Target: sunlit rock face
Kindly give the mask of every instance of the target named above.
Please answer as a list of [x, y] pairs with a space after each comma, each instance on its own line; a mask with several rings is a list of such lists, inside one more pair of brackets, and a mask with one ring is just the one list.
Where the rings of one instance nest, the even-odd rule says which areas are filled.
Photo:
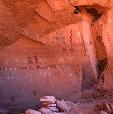
[[[113, 18], [113, 12], [112, 5], [113, 7], [113, 2], [112, 0], [108, 2], [108, 5], [106, 5], [108, 8], [109, 9], [105, 12], [103, 12], [103, 15], [101, 19], [94, 25], [93, 26], [93, 30], [95, 31], [93, 31], [95, 43], [98, 50], [97, 53], [98, 58], [101, 60], [103, 60], [103, 66], [102, 64], [103, 68], [100, 70], [103, 70], [103, 73], [102, 73], [104, 77], [104, 85], [105, 89], [111, 90], [113, 89], [113, 85], [112, 80], [113, 82], [112, 73], [112, 63], [113, 65], [112, 56], [112, 34]], [[96, 43], [97, 42], [99, 43]]]
[[0, 1], [0, 47], [3, 46], [3, 47], [12, 43], [13, 42], [14, 42], [18, 39], [20, 31], [20, 28], [16, 22], [16, 21], [13, 15], [3, 3], [4, 2]]
[[73, 3], [74, 3], [75, 6], [76, 4], [79, 5], [93, 5], [97, 4], [102, 6], [106, 6], [104, 7], [108, 6], [108, 5], [110, 1], [111, 0], [97, 0], [99, 1], [95, 0], [82, 0], [84, 1], [80, 0], [69, 0]]
[[[0, 4], [1, 5], [0, 10], [0, 28], [0, 89], [0, 97], [1, 105], [26, 105], [29, 103], [33, 104], [37, 103], [40, 97], [44, 95], [53, 95], [57, 97], [74, 101], [85, 97], [92, 97], [93, 92], [94, 88], [99, 82], [101, 79], [103, 82], [103, 86], [106, 89], [113, 89], [112, 76], [112, 42], [113, 44], [112, 37], [112, 17], [112, 1], [104, 0], [69, 0], [71, 1], [65, 0], [17, 0], [11, 1], [7, 0], [3, 0]], [[77, 6], [80, 8], [78, 12], [75, 12], [75, 7], [73, 6]], [[88, 91], [92, 94], [85, 95], [85, 91]]]
[[113, 89], [113, 85], [112, 80], [113, 82], [112, 70], [112, 66], [113, 62], [112, 57], [112, 48], [113, 50], [112, 46], [113, 38], [112, 40], [112, 35], [113, 21], [113, 15], [112, 17], [113, 13], [113, 9], [110, 9], [107, 15], [107, 21], [105, 25], [104, 24], [103, 33], [103, 40], [104, 40], [107, 53], [108, 62], [107, 69], [105, 71], [105, 88], [112, 89]]

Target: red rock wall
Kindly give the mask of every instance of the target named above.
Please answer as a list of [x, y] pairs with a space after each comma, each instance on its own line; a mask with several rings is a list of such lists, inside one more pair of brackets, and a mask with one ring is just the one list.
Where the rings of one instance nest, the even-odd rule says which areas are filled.
[[113, 89], [113, 85], [112, 80], [113, 82], [112, 69], [112, 62], [113, 64], [112, 55], [112, 48], [113, 50], [112, 46], [113, 46], [112, 44], [113, 40], [112, 35], [113, 21], [112, 23], [113, 19], [113, 15], [112, 17], [113, 11], [113, 9], [110, 9], [107, 14], [107, 21], [105, 25], [104, 24], [103, 33], [103, 38], [105, 45], [107, 53], [108, 62], [107, 69], [105, 71], [105, 75], [104, 73], [105, 77], [105, 88], [113, 90], [111, 89]]
[[53, 95], [61, 98], [66, 99], [74, 100], [81, 97], [81, 91], [82, 71], [82, 66], [80, 60], [79, 56], [78, 58], [78, 53], [72, 53], [71, 50], [68, 52], [62, 51], [62, 53], [58, 53], [57, 50], [49, 48], [43, 44], [30, 40], [21, 38], [23, 39], [18, 40], [15, 44], [14, 44], [0, 51], [1, 54], [0, 59], [1, 63], [0, 64], [0, 97], [1, 95], [0, 100], [1, 105], [5, 104], [8, 105], [26, 105], [29, 103], [38, 103], [40, 97], [44, 95]]
[[[0, 45], [2, 48], [0, 51], [0, 105], [11, 106], [33, 104], [38, 103], [40, 97], [44, 95], [53, 95], [65, 99], [71, 100], [75, 100], [81, 98], [82, 94], [85, 90], [91, 90], [95, 83], [95, 79], [94, 68], [96, 65], [96, 59], [105, 58], [107, 55], [108, 63], [109, 63], [108, 68], [105, 73], [105, 86], [108, 90], [113, 88], [112, 79], [112, 25], [112, 10], [108, 10], [105, 16], [107, 21], [103, 23], [103, 30], [98, 30], [98, 24], [97, 22], [93, 29], [90, 22], [88, 27], [85, 27], [89, 30], [85, 30], [82, 23], [84, 18], [81, 15], [81, 13], [76, 15], [73, 13], [74, 9], [67, 0], [51, 0], [42, 0], [33, 0], [28, 2], [25, 0], [21, 1], [17, 0], [13, 2], [9, 2], [8, 0], [4, 0], [3, 2], [0, 2], [0, 15], [2, 15], [0, 18], [0, 30], [3, 34], [1, 36], [0, 41]], [[83, 5], [90, 5], [97, 4], [106, 8], [109, 4], [106, 0], [90, 1], [83, 1], [79, 0], [71, 3], [75, 4], [85, 7], [87, 7]], [[96, 31], [101, 31], [102, 31], [103, 41], [105, 48], [101, 45], [96, 42], [95, 38]], [[94, 30], [94, 38], [95, 48], [92, 44], [92, 39], [89, 37], [93, 35], [90, 29]], [[106, 54], [104, 53], [100, 54], [99, 48], [106, 50]], [[98, 51], [95, 56], [94, 49]], [[86, 39], [89, 44], [87, 45]], [[19, 37], [20, 31], [22, 31]], [[4, 38], [4, 41], [1, 39]], [[7, 38], [9, 39], [7, 42]]]
[[80, 25], [71, 25], [64, 28], [56, 32], [47, 35], [42, 39], [44, 39], [43, 43], [29, 39], [25, 37], [21, 37], [17, 42], [11, 45], [6, 47], [0, 51], [1, 54], [0, 59], [1, 63], [0, 64], [0, 92], [1, 90], [0, 97], [1, 105], [26, 105], [29, 103], [33, 104], [38, 103], [40, 97], [44, 95], [52, 95], [65, 99], [71, 100], [73, 101], [81, 98], [81, 92], [94, 86], [94, 74], [90, 63], [85, 51], [82, 37], [81, 32], [77, 32], [78, 29], [76, 31], [76, 27], [80, 27], [81, 23]]

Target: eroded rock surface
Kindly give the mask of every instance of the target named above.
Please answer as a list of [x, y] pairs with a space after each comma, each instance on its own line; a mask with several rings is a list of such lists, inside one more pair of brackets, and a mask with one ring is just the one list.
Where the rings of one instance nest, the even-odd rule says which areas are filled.
[[0, 68], [0, 97], [1, 105], [17, 105], [31, 103], [35, 103], [35, 100], [40, 98], [44, 94], [51, 94], [57, 96], [63, 97], [66, 99], [75, 100], [84, 96], [88, 97], [92, 97], [95, 87], [101, 82], [104, 89], [112, 90], [113, 88], [112, 66], [113, 62], [112, 57], [112, 49], [113, 40], [112, 36], [113, 20], [113, 1], [111, 0], [58, 0], [15, 0], [11, 1], [7, 0], [1, 0], [0, 3]]

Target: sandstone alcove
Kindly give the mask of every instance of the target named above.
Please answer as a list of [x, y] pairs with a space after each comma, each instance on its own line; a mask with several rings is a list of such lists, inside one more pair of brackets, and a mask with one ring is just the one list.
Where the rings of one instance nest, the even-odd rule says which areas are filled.
[[20, 112], [30, 107], [40, 106], [39, 98], [45, 95], [54, 96], [66, 100], [73, 101], [74, 103], [86, 101], [91, 99], [96, 100], [101, 98], [104, 102], [104, 96], [112, 96], [113, 85], [112, 80], [113, 80], [112, 73], [113, 56], [112, 51], [113, 47], [112, 46], [113, 40], [112, 36], [113, 20], [113, 1], [111, 0], [69, 0], [5, 0], [0, 0], [0, 111], [3, 109]]

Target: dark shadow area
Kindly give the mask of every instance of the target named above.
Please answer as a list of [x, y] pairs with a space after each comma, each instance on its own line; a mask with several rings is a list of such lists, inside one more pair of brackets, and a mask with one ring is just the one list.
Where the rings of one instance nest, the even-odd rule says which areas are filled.
[[91, 68], [90, 64], [86, 64], [88, 65], [85, 65], [82, 67], [83, 71], [82, 84], [82, 92], [88, 89], [89, 89], [93, 88], [96, 83], [96, 81], [94, 77], [92, 67]]
[[[98, 43], [99, 47], [98, 47], [100, 51], [102, 51], [102, 53], [103, 55], [101, 55], [101, 57], [97, 56], [98, 61], [97, 60], [98, 80], [101, 80], [102, 79], [104, 81], [104, 75], [103, 73], [107, 65], [107, 53], [106, 53], [105, 46], [104, 46], [104, 42], [103, 42], [102, 36], [97, 36], [96, 39], [98, 41], [96, 43]], [[98, 49], [95, 49], [98, 50]], [[99, 52], [98, 52], [99, 53]], [[103, 56], [103, 57], [102, 57]]]
[[102, 15], [103, 13], [98, 11], [97, 9], [93, 8], [87, 8], [86, 11], [93, 16], [93, 18], [92, 22], [94, 22], [98, 20]]
[[107, 63], [107, 58], [106, 58], [102, 60], [98, 60], [97, 68], [98, 70], [98, 79], [103, 79], [104, 81], [104, 77], [101, 75], [104, 70], [105, 70]]

